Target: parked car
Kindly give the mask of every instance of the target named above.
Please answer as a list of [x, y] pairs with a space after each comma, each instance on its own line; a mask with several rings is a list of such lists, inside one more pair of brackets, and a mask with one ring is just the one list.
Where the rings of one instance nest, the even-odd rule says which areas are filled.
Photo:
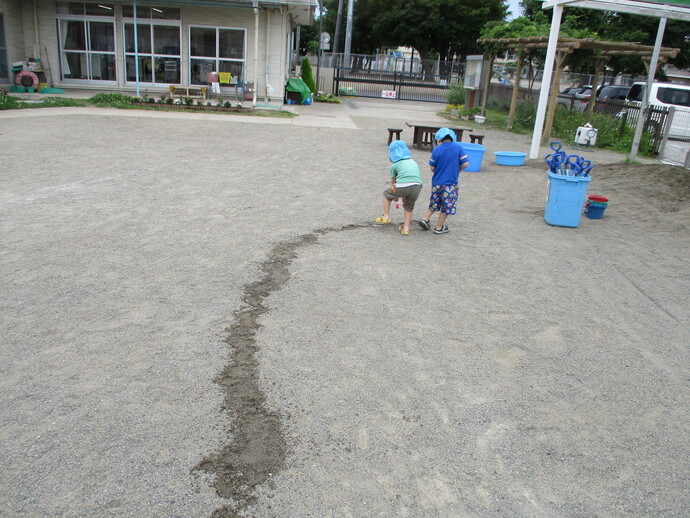
[[[668, 107], [675, 106], [675, 113], [669, 131], [669, 137], [684, 140], [690, 139], [690, 85], [684, 85], [668, 83], [663, 83], [653, 82], [648, 98], [649, 105]], [[639, 106], [644, 96], [646, 88], [646, 83], [640, 82], [632, 85], [625, 99], [631, 104]]]
[[[559, 94], [557, 98], [557, 104], [571, 108], [576, 111], [583, 111], [586, 107], [591, 95], [592, 87], [591, 85], [583, 85], [585, 86], [568, 88]], [[599, 93], [606, 85], [601, 85], [596, 89]]]
[[573, 87], [569, 87], [560, 92], [557, 97], [557, 104], [568, 108], [568, 109], [572, 108], [580, 111], [584, 108], [580, 106], [582, 103], [576, 100], [578, 95], [588, 89], [592, 90], [590, 85], [584, 85], [586, 86]]
[[607, 85], [601, 89], [597, 97], [597, 101], [614, 100], [625, 100], [628, 93], [630, 89], [630, 86], [618, 85]]

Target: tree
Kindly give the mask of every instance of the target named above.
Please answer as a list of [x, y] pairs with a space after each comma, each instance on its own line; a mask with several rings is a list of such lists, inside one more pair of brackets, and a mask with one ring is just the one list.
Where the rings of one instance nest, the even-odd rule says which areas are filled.
[[[597, 34], [599, 39], [610, 41], [635, 42], [646, 45], [654, 45], [659, 22], [658, 18], [606, 11], [569, 7], [563, 10], [562, 26], [573, 30], [586, 29]], [[668, 20], [662, 45], [667, 47], [680, 48], [681, 51], [677, 57], [668, 61], [679, 68], [686, 69], [690, 68], [690, 40], [687, 36], [690, 32], [690, 23], [676, 20]], [[643, 61], [638, 57], [614, 56], [607, 65], [614, 69], [614, 73], [624, 73], [633, 75], [646, 74]], [[542, 10], [540, 0], [521, 0], [521, 6], [524, 16], [540, 24], [551, 24], [552, 9]], [[573, 60], [570, 68], [582, 70], [592, 66], [586, 58]]]
[[301, 76], [304, 82], [310, 89], [313, 93], [317, 94], [317, 87], [314, 79], [312, 67], [309, 60], [306, 56], [302, 61], [301, 70]]
[[[454, 55], [465, 55], [480, 52], [476, 40], [486, 22], [494, 20], [503, 20], [508, 12], [503, 0], [357, 0], [355, 7], [352, 46], [353, 53], [372, 54], [379, 48], [406, 46], [413, 48], [424, 59], [428, 59], [432, 54], [436, 54], [443, 60]], [[337, 11], [338, 0], [325, 0], [324, 5], [326, 12], [324, 16], [324, 30], [334, 33]]]

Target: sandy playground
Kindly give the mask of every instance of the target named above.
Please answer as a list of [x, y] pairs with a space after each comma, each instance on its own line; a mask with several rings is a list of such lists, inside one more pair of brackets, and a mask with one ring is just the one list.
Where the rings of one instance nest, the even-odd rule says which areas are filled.
[[[450, 233], [440, 236], [414, 228], [406, 238], [394, 226], [373, 227], [387, 179], [386, 127], [438, 122], [439, 105], [355, 100], [342, 105], [301, 107], [293, 120], [205, 114], [173, 114], [72, 108], [0, 112], [0, 355], [0, 516], [152, 517], [593, 516], [686, 516], [690, 501], [688, 450], [690, 307], [690, 176], [685, 169], [655, 164], [622, 165], [623, 155], [587, 150], [595, 165], [588, 193], [608, 196], [611, 202], [602, 220], [582, 218], [579, 228], [549, 227], [543, 219], [547, 185], [544, 162], [536, 159], [519, 168], [494, 165], [494, 150], [528, 151], [529, 137], [487, 130], [482, 171], [462, 174], [459, 213], [449, 219]], [[412, 151], [428, 180], [428, 152]], [[424, 213], [427, 185], [414, 212], [417, 219]], [[402, 208], [392, 218], [402, 222]]]

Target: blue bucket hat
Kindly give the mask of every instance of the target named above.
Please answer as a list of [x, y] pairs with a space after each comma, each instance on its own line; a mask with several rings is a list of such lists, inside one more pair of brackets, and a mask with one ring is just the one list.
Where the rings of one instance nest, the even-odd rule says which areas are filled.
[[453, 130], [443, 127], [445, 128], [441, 128], [436, 132], [435, 137], [438, 142], [440, 142], [449, 135], [451, 137], [453, 142], [457, 142], [457, 138], [455, 133]]
[[394, 140], [389, 146], [389, 153], [390, 161], [394, 163], [403, 159], [407, 159], [411, 158], [411, 153], [408, 148], [404, 141], [398, 140]]

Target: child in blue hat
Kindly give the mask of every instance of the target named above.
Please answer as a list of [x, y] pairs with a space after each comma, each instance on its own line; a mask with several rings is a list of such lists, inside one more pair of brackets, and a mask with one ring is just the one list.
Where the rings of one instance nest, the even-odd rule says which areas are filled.
[[430, 230], [430, 218], [434, 212], [440, 212], [437, 224], [434, 229], [434, 234], [443, 234], [449, 232], [449, 228], [445, 223], [448, 216], [456, 214], [456, 205], [458, 197], [458, 183], [459, 173], [469, 165], [469, 160], [461, 144], [457, 142], [455, 132], [447, 128], [440, 128], [434, 137], [438, 144], [433, 150], [429, 164], [433, 174], [432, 181], [432, 191], [428, 208], [423, 219], [419, 220], [420, 227], [425, 230]]
[[390, 168], [391, 186], [383, 192], [383, 215], [376, 219], [377, 224], [390, 224], [390, 209], [392, 200], [403, 198], [404, 218], [404, 223], [399, 226], [399, 231], [402, 235], [409, 236], [409, 229], [412, 218], [412, 213], [423, 184], [422, 178], [417, 163], [411, 158], [411, 154], [405, 142], [396, 139], [389, 146], [389, 157], [392, 164]]

